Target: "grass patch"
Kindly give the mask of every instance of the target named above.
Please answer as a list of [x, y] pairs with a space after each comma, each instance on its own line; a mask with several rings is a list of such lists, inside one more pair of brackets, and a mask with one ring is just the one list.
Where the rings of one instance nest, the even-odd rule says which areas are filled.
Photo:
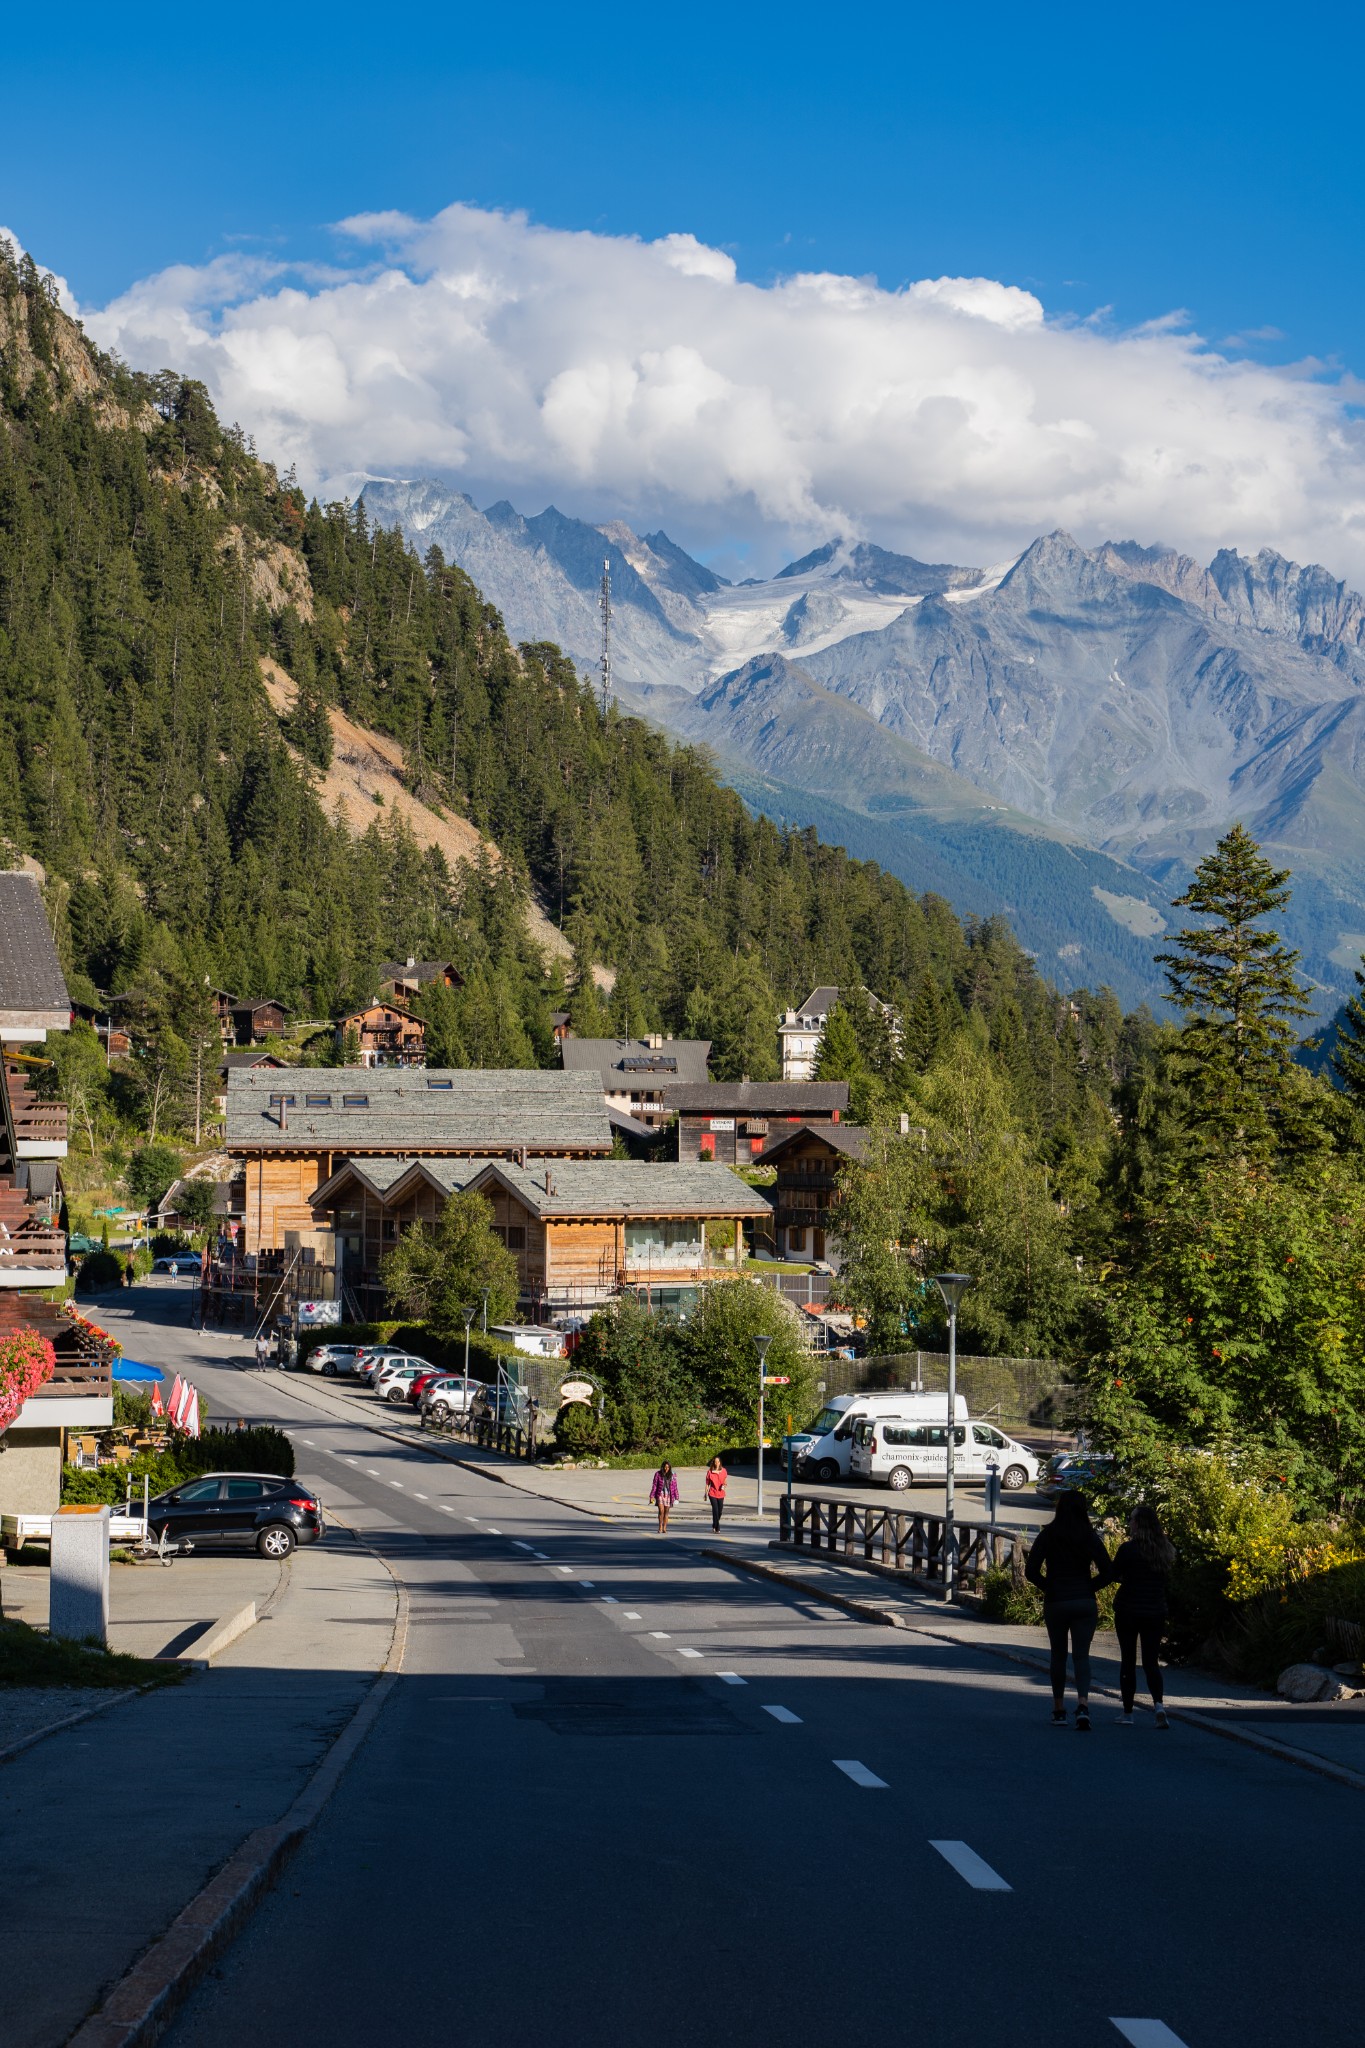
[[18, 1620], [0, 1620], [0, 1687], [106, 1688], [115, 1689], [177, 1683], [186, 1675], [184, 1667], [103, 1650], [93, 1645], [62, 1640], [52, 1640]]

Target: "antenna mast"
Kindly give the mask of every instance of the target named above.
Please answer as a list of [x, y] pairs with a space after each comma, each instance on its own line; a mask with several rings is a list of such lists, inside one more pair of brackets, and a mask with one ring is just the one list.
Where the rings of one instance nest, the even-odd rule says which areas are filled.
[[611, 697], [611, 601], [609, 560], [604, 560], [600, 591], [600, 604], [602, 623], [602, 651], [600, 659], [601, 687], [601, 706], [604, 717], [608, 709]]

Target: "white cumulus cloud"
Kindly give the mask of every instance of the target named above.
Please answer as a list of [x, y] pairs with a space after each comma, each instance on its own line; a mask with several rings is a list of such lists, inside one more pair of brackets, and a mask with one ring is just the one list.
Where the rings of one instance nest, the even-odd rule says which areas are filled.
[[1091, 542], [1107, 536], [1169, 541], [1205, 558], [1219, 546], [1272, 547], [1365, 581], [1365, 429], [1356, 416], [1362, 389], [1345, 374], [1264, 366], [1212, 348], [1176, 319], [1127, 332], [1050, 318], [1034, 293], [986, 278], [937, 278], [887, 290], [874, 280], [820, 272], [759, 285], [741, 280], [731, 256], [680, 232], [656, 241], [547, 229], [522, 216], [453, 205], [427, 222], [387, 212], [342, 223], [349, 263], [325, 271], [236, 256], [160, 272], [84, 318], [94, 338], [143, 368], [170, 366], [204, 380], [224, 417], [242, 422], [266, 454], [314, 488], [339, 473], [442, 474], [477, 498], [505, 494], [526, 511], [552, 500], [584, 517], [664, 520], [695, 544], [747, 541], [763, 561], [836, 530], [942, 558], [994, 560], [1058, 525]]

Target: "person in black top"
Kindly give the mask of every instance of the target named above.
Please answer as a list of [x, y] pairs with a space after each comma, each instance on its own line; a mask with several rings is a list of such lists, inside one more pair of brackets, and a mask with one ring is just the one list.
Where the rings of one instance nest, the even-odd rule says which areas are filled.
[[1154, 1702], [1156, 1726], [1164, 1730], [1170, 1725], [1164, 1707], [1164, 1688], [1158, 1653], [1168, 1611], [1167, 1588], [1175, 1553], [1152, 1506], [1140, 1503], [1130, 1514], [1127, 1539], [1118, 1549], [1106, 1577], [1120, 1586], [1115, 1602], [1115, 1627], [1120, 1647], [1121, 1725], [1133, 1725], [1137, 1656], [1140, 1642], [1143, 1670]]
[[1053, 1520], [1037, 1535], [1025, 1562], [1025, 1576], [1043, 1591], [1044, 1620], [1050, 1643], [1050, 1674], [1053, 1699], [1052, 1725], [1066, 1726], [1065, 1692], [1067, 1651], [1069, 1638], [1077, 1696], [1076, 1729], [1084, 1733], [1089, 1730], [1090, 1647], [1098, 1621], [1095, 1589], [1107, 1581], [1111, 1561], [1091, 1521], [1081, 1494], [1067, 1491], [1059, 1498]]

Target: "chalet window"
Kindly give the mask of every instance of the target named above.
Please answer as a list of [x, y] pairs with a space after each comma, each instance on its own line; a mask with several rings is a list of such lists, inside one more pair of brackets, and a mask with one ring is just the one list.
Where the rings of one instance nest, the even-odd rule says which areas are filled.
[[686, 1258], [699, 1256], [702, 1248], [702, 1223], [698, 1220], [664, 1221], [627, 1222], [624, 1231], [626, 1256], [631, 1260], [663, 1259], [669, 1256]]
[[332, 1099], [331, 1095], [311, 1094], [305, 1096], [305, 1106], [311, 1108], [330, 1108], [332, 1104]]
[[494, 1224], [492, 1228], [494, 1233], [508, 1250], [516, 1252], [526, 1250], [526, 1234], [525, 1227], [512, 1225], [504, 1226]]
[[342, 1105], [346, 1108], [365, 1108], [369, 1106], [369, 1095], [353, 1094], [348, 1094], [342, 1096]]
[[450, 1079], [432, 1079], [428, 1078], [426, 1086], [432, 1090], [451, 1090], [454, 1082]]
[[294, 1094], [281, 1094], [275, 1093], [270, 1095], [269, 1100], [272, 1107], [294, 1107], [297, 1099]]
[[396, 1241], [397, 1235], [397, 1224], [395, 1219], [385, 1217], [381, 1222], [381, 1238], [386, 1242]]

